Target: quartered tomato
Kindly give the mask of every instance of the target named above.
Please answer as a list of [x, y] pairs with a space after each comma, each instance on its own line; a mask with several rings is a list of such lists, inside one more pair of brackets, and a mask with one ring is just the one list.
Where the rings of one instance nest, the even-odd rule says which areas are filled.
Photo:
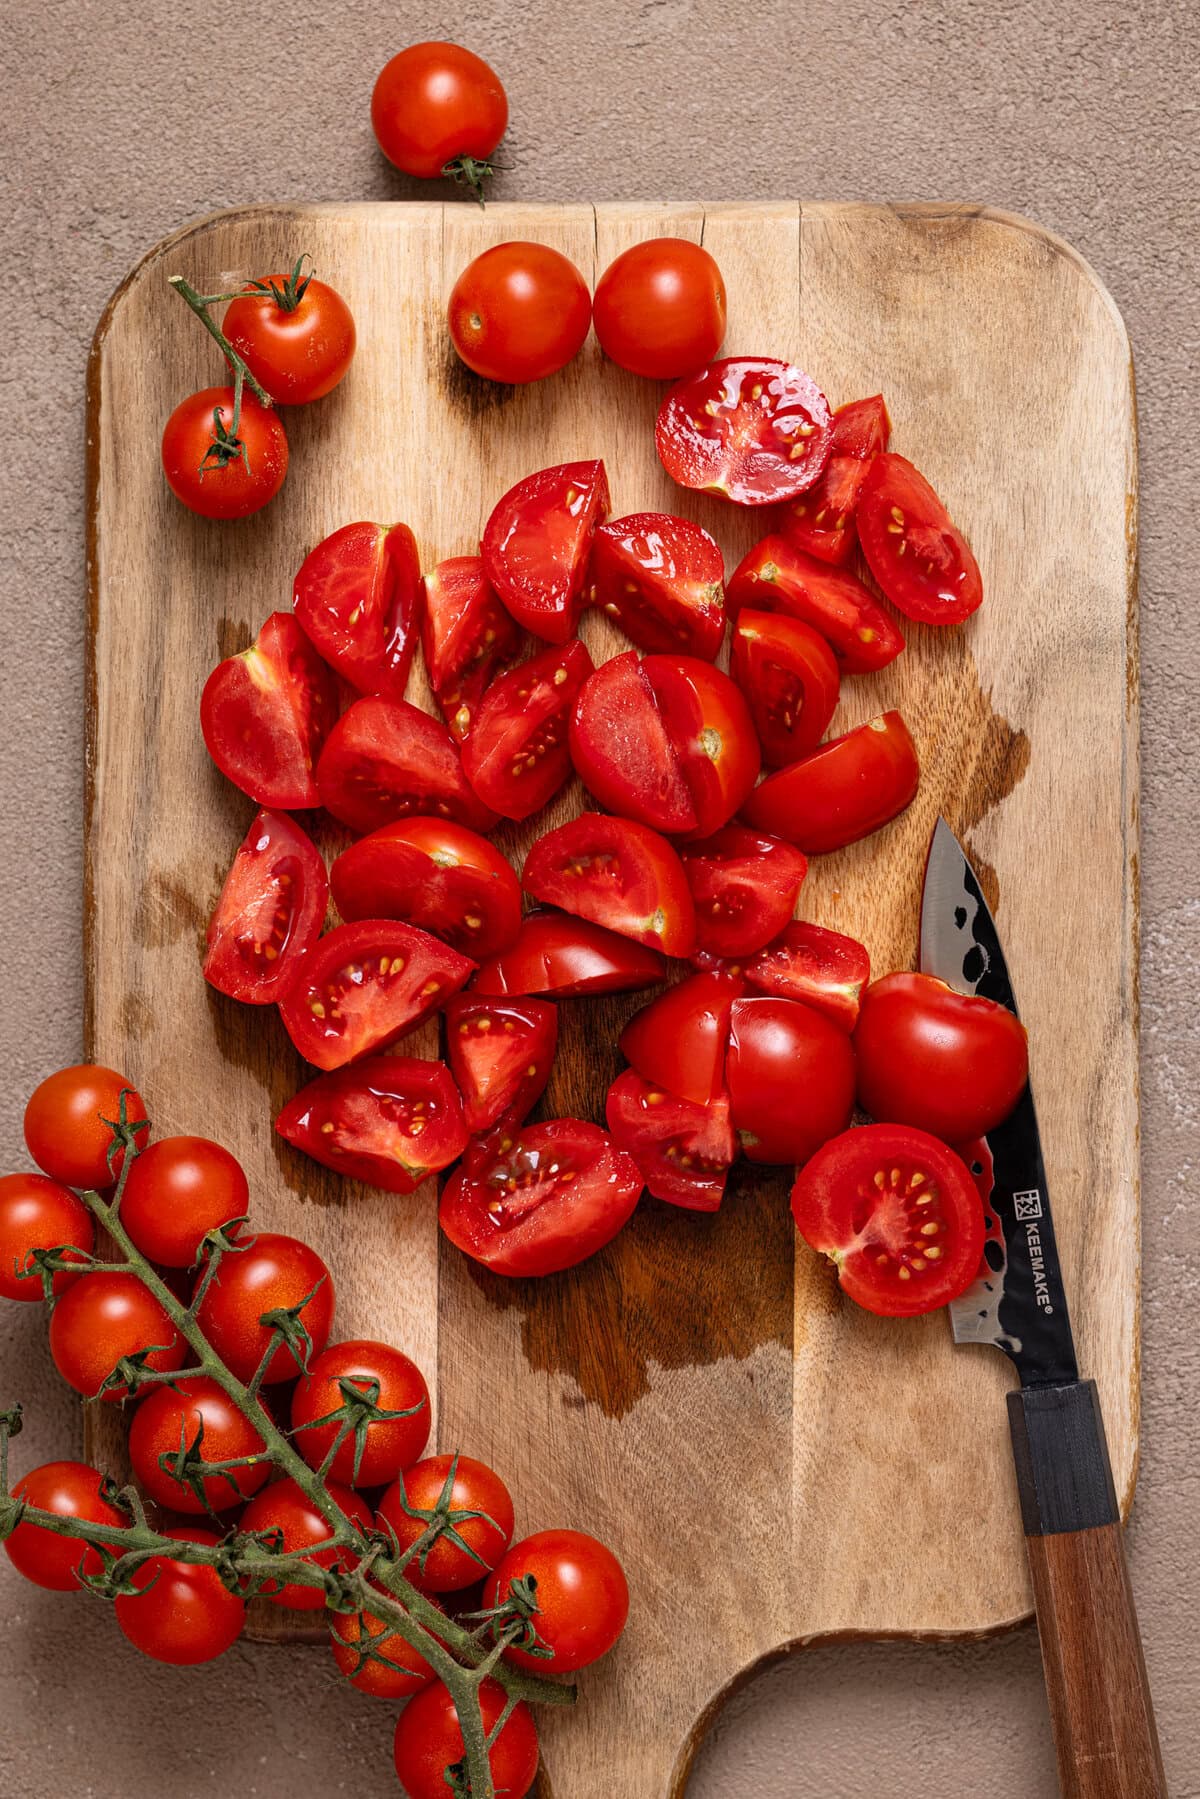
[[614, 1142], [634, 1159], [648, 1190], [655, 1198], [689, 1209], [709, 1212], [717, 1210], [723, 1197], [727, 1175], [738, 1148], [731, 1125], [729, 1101], [723, 1093], [705, 1104], [696, 1104], [649, 1083], [632, 1068], [621, 1074], [608, 1089], [605, 1120]]
[[345, 1176], [393, 1193], [409, 1193], [458, 1157], [465, 1149], [468, 1136], [457, 1091], [447, 1068], [440, 1062], [403, 1057], [377, 1056], [321, 1076], [307, 1084], [280, 1112], [274, 1126], [279, 1135], [315, 1160]]
[[758, 991], [801, 1001], [823, 1014], [843, 1030], [852, 1030], [858, 1017], [861, 993], [870, 977], [870, 957], [865, 947], [853, 938], [808, 922], [794, 921], [763, 949], [742, 963], [740, 971], [747, 985]]
[[481, 545], [486, 576], [517, 624], [551, 643], [564, 644], [574, 635], [584, 595], [584, 581], [593, 535], [609, 508], [608, 486], [603, 462], [596, 460], [549, 467], [526, 477], [503, 496], [488, 519]]
[[763, 948], [793, 918], [808, 864], [801, 851], [777, 838], [756, 833], [741, 825], [730, 824], [709, 837], [682, 846], [681, 855], [696, 909], [698, 948], [722, 957], [743, 957]]
[[720, 549], [706, 531], [689, 520], [662, 513], [640, 513], [604, 524], [595, 533], [589, 573], [588, 599], [616, 621], [642, 650], [690, 654], [711, 661], [719, 654], [725, 635], [724, 560]]
[[509, 861], [484, 838], [462, 825], [438, 818], [413, 817], [382, 828], [342, 851], [331, 867], [331, 882], [335, 903], [345, 920], [396, 918], [413, 923], [475, 959], [501, 951], [515, 941], [521, 920], [520, 886]]
[[341, 528], [315, 546], [301, 566], [294, 582], [293, 614], [325, 661], [360, 693], [402, 700], [419, 633], [422, 592], [416, 545], [411, 531], [402, 523], [389, 528], [359, 521]]
[[504, 1116], [516, 1124], [522, 1123], [544, 1090], [551, 1071], [557, 1041], [558, 1015], [554, 1005], [534, 998], [508, 999], [490, 997], [474, 993], [456, 995], [444, 1008], [447, 1059], [461, 1095], [466, 1130], [472, 1134], [486, 1132]]
[[984, 1210], [972, 1175], [956, 1153], [925, 1131], [893, 1124], [874, 1124], [847, 1131], [823, 1145], [799, 1173], [792, 1192], [792, 1211], [799, 1231], [811, 1247], [833, 1260], [844, 1292], [864, 1308], [884, 1316], [916, 1316], [947, 1304], [969, 1288], [979, 1270], [985, 1234]]
[[904, 649], [904, 639], [898, 627], [862, 582], [846, 571], [833, 568], [807, 555], [782, 536], [770, 536], [757, 543], [727, 582], [727, 602], [735, 615], [742, 607], [786, 613], [816, 630], [832, 647], [846, 673], [871, 672], [889, 664]]
[[486, 579], [481, 556], [465, 556], [443, 560], [424, 579], [425, 602], [422, 629], [422, 647], [430, 683], [453, 738], [460, 743], [470, 730], [479, 701], [496, 671], [517, 658], [523, 641], [522, 634]]
[[553, 994], [558, 997], [621, 991], [635, 991], [660, 983], [665, 977], [665, 963], [655, 951], [599, 926], [565, 914], [549, 911], [529, 913], [524, 919], [517, 941], [509, 950], [482, 963], [472, 983], [472, 994], [503, 995]]
[[464, 985], [474, 966], [472, 962], [427, 933], [400, 921], [366, 920], [340, 925], [320, 939], [306, 954], [294, 982], [280, 1004], [280, 1016], [299, 1053], [316, 1066], [328, 1071], [384, 1050], [412, 1030]]
[[828, 742], [803, 759], [768, 777], [753, 793], [742, 811], [747, 824], [782, 836], [810, 854], [831, 851], [869, 835], [902, 812], [914, 799], [919, 785], [919, 766], [913, 742], [900, 714], [892, 710]]
[[754, 1163], [803, 1163], [825, 1141], [847, 1127], [854, 1106], [855, 1058], [847, 1035], [814, 1009], [795, 1001], [757, 995], [733, 1000], [726, 1073], [733, 1123], [745, 1155]]
[[320, 802], [336, 818], [357, 832], [367, 832], [416, 813], [449, 819], [483, 832], [493, 828], [497, 816], [481, 803], [466, 780], [455, 745], [442, 725], [409, 702], [367, 697], [354, 702], [342, 716], [328, 738], [316, 772]]
[[263, 809], [258, 813], [236, 854], [208, 924], [203, 972], [206, 980], [219, 991], [246, 1004], [275, 1004], [291, 983], [301, 956], [320, 934], [328, 902], [329, 884], [323, 859], [306, 833], [288, 816]]
[[779, 528], [797, 548], [830, 564], [844, 564], [853, 553], [856, 541], [855, 512], [870, 461], [887, 447], [890, 435], [890, 421], [882, 394], [841, 406], [834, 414], [830, 458], [818, 483], [785, 508]]
[[598, 1126], [569, 1117], [523, 1127], [507, 1148], [459, 1167], [445, 1185], [439, 1210], [440, 1227], [453, 1244], [497, 1273], [512, 1276], [544, 1275], [572, 1267], [608, 1244], [632, 1215], [644, 1184], [635, 1164]]
[[676, 851], [658, 833], [633, 821], [587, 811], [542, 836], [527, 853], [521, 884], [534, 898], [601, 925], [672, 956], [687, 957], [695, 946], [695, 914], [686, 876]]
[[561, 648], [550, 647], [491, 683], [475, 713], [475, 721], [462, 750], [464, 772], [480, 802], [503, 816], [522, 820], [545, 805], [569, 775], [568, 724], [574, 703], [594, 664], [584, 644], [574, 640]]
[[[329, 1522], [292, 1478], [274, 1481], [253, 1498], [243, 1514], [238, 1528], [244, 1533], [265, 1535], [288, 1551], [303, 1552], [312, 1547], [312, 1552], [303, 1558], [322, 1568], [350, 1567], [361, 1558], [352, 1550], [316, 1547], [327, 1542], [332, 1531]], [[294, 1581], [275, 1582], [264, 1589], [262, 1596], [276, 1604], [298, 1610], [323, 1610], [326, 1602], [323, 1587]], [[375, 1520], [368, 1502], [353, 1489], [332, 1479], [326, 1482], [328, 1494], [353, 1525], [364, 1535], [372, 1529]]]
[[1029, 1073], [1026, 1029], [1009, 1009], [980, 995], [963, 995], [931, 976], [918, 973], [892, 973], [874, 982], [864, 994], [854, 1040], [859, 1064], [859, 1098], [863, 1108], [877, 1120], [911, 1125], [953, 1143], [984, 1136], [1009, 1114], [1023, 1090]]
[[747, 703], [735, 683], [721, 671], [696, 658], [648, 656], [642, 663], [693, 802], [696, 818], [695, 835], [707, 836], [727, 822], [751, 792], [761, 767], [760, 750]]
[[724, 1068], [733, 1002], [742, 989], [739, 980], [721, 974], [699, 973], [672, 987], [633, 1016], [620, 1036], [621, 1052], [644, 1079], [694, 1104], [704, 1105], [716, 1099], [724, 1088]]
[[812, 378], [794, 366], [774, 358], [725, 358], [678, 382], [663, 402], [656, 423], [656, 443], [660, 459], [670, 476], [683, 486], [722, 495], [742, 505], [755, 506], [790, 499], [816, 483], [830, 454], [832, 431], [829, 404]]
[[260, 805], [285, 809], [316, 807], [321, 801], [314, 775], [315, 764], [337, 716], [337, 692], [335, 678], [290, 613], [272, 612], [250, 648], [218, 664], [208, 678], [200, 700], [201, 729], [210, 755], [221, 772]]
[[906, 616], [929, 624], [956, 624], [971, 615], [983, 601], [980, 571], [967, 541], [928, 482], [908, 460], [891, 452], [874, 459], [863, 486], [858, 512], [859, 539], [870, 570], [887, 598]]
[[743, 609], [739, 614], [733, 639], [731, 668], [735, 678], [748, 700], [764, 761], [769, 766], [784, 766], [813, 750], [821, 740], [836, 708], [840, 685], [837, 662], [826, 640], [800, 620], [780, 614]]

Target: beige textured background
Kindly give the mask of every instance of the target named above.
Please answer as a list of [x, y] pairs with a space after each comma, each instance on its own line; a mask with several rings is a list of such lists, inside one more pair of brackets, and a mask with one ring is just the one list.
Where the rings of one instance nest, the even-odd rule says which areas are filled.
[[[979, 200], [1026, 213], [1072, 240], [1110, 285], [1129, 325], [1138, 368], [1142, 445], [1145, 1302], [1144, 1454], [1130, 1548], [1173, 1795], [1200, 1799], [1200, 1720], [1196, 1711], [1198, 1263], [1193, 1170], [1200, 1061], [1195, 722], [1200, 402], [1197, 397], [1200, 59], [1188, 0], [931, 0], [820, 0], [727, 8], [712, 0], [508, 6], [485, 0], [468, 12], [258, 0], [207, 10], [155, 0], [19, 0], [6, 9], [0, 89], [0, 229], [5, 307], [0, 495], [0, 969], [3, 975], [0, 1165], [21, 1165], [20, 1109], [33, 1082], [79, 1052], [83, 613], [83, 372], [90, 333], [109, 291], [158, 237], [207, 210], [263, 198], [405, 198], [414, 190], [377, 156], [366, 108], [374, 72], [395, 49], [419, 37], [462, 36], [501, 70], [512, 100], [511, 162], [496, 192], [520, 198], [924, 198]], [[0, 1799], [146, 1799], [166, 1784], [180, 1797], [394, 1792], [387, 1710], [339, 1686], [321, 1654], [242, 1647], [208, 1670], [180, 1674], [137, 1658], [97, 1603], [41, 1593], [18, 1582], [0, 1565]], [[689, 1799], [847, 1799], [859, 1795], [1050, 1799], [1056, 1788], [1034, 1636], [1030, 1629], [987, 1644], [848, 1646], [802, 1654], [758, 1680], [723, 1716], [692, 1781]], [[22, 1397], [30, 1414], [18, 1465], [78, 1451], [78, 1415], [49, 1371], [34, 1307], [0, 1312], [0, 1398]]]

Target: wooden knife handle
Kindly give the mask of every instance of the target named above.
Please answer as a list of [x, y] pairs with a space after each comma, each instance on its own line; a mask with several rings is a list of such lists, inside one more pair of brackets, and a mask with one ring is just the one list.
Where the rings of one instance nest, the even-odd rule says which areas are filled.
[[1166, 1799], [1167, 1792], [1096, 1385], [1088, 1380], [1026, 1389], [1009, 1394], [1009, 1414], [1028, 1555], [1063, 1799]]

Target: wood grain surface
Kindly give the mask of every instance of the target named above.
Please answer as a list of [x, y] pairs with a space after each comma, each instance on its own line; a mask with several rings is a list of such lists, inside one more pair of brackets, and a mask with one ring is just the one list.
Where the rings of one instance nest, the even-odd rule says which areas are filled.
[[[989, 597], [961, 632], [908, 628], [909, 650], [886, 672], [846, 681], [835, 731], [898, 704], [922, 755], [923, 787], [910, 813], [877, 837], [812, 865], [805, 915], [864, 938], [878, 971], [913, 966], [923, 851], [939, 810], [968, 844], [997, 915], [1031, 1037], [1033, 1073], [1082, 1365], [1100, 1384], [1118, 1492], [1128, 1505], [1136, 1468], [1138, 1385], [1135, 444], [1129, 345], [1112, 301], [1073, 251], [1023, 221], [971, 208], [786, 204], [750, 206], [288, 206], [217, 215], [162, 245], [129, 277], [98, 331], [91, 373], [91, 674], [86, 883], [89, 1052], [138, 1081], [160, 1130], [207, 1130], [246, 1163], [256, 1219], [310, 1238], [335, 1269], [341, 1333], [390, 1337], [437, 1375], [438, 1440], [495, 1461], [517, 1493], [519, 1530], [570, 1522], [607, 1538], [625, 1559], [636, 1601], [622, 1652], [583, 1677], [579, 1711], [546, 1719], [541, 1799], [660, 1799], [680, 1794], [698, 1737], [732, 1683], [763, 1658], [829, 1634], [973, 1634], [1013, 1623], [1031, 1608], [1002, 1398], [1009, 1376], [1000, 1356], [952, 1349], [946, 1316], [889, 1324], [842, 1302], [828, 1268], [794, 1240], [783, 1177], [742, 1170], [716, 1217], [691, 1217], [646, 1199], [617, 1243], [575, 1272], [535, 1285], [490, 1277], [438, 1242], [432, 1189], [402, 1200], [338, 1181], [278, 1142], [271, 1121], [305, 1073], [277, 1021], [208, 991], [198, 969], [204, 923], [253, 807], [209, 766], [197, 726], [198, 692], [214, 660], [247, 644], [315, 540], [352, 518], [406, 519], [427, 562], [471, 549], [498, 494], [532, 467], [603, 454], [617, 512], [663, 507], [690, 514], [715, 532], [731, 567], [764, 527], [760, 519], [674, 488], [654, 458], [651, 427], [660, 389], [604, 364], [594, 342], [556, 379], [519, 391], [487, 387], [458, 366], [444, 334], [443, 303], [462, 264], [489, 243], [523, 235], [557, 244], [593, 279], [625, 244], [666, 231], [703, 239], [722, 265], [731, 300], [727, 350], [796, 357], [835, 402], [883, 389], [900, 449], [923, 467], [973, 541]], [[293, 463], [282, 496], [260, 517], [232, 527], [194, 519], [166, 493], [157, 460], [160, 425], [180, 396], [217, 378], [212, 346], [165, 284], [175, 271], [209, 292], [292, 260], [303, 248], [348, 298], [361, 328], [355, 369], [331, 398], [287, 418]], [[565, 1004], [562, 1055], [544, 1108], [600, 1117], [617, 1025], [638, 1001]], [[584, 633], [597, 658], [624, 646], [602, 617], [589, 614]], [[121, 1454], [109, 1415], [91, 1427], [93, 1453]], [[257, 1629], [287, 1636], [292, 1621], [263, 1607]], [[574, 809], [568, 791], [538, 828]]]

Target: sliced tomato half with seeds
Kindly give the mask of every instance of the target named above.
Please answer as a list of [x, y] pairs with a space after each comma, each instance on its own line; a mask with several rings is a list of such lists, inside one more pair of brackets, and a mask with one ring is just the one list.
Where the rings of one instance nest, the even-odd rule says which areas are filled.
[[971, 615], [983, 601], [983, 588], [979, 569], [969, 544], [930, 484], [907, 459], [890, 452], [875, 458], [865, 480], [858, 510], [859, 537], [870, 571], [886, 596], [907, 617], [934, 625], [958, 624]]
[[832, 427], [829, 403], [812, 378], [793, 365], [774, 358], [724, 358], [679, 382], [666, 396], [656, 420], [656, 443], [660, 459], [670, 476], [685, 487], [716, 493], [742, 505], [755, 506], [790, 499], [815, 484], [830, 454]]
[[575, 640], [561, 648], [550, 647], [492, 682], [477, 709], [474, 724], [462, 749], [463, 767], [476, 797], [493, 812], [514, 819], [524, 819], [547, 804], [570, 774], [571, 765], [568, 747], [569, 721], [577, 696], [594, 667], [583, 643]]
[[313, 770], [338, 713], [336, 680], [290, 613], [276, 612], [269, 616], [250, 648], [219, 663], [207, 679], [200, 701], [201, 728], [209, 754], [222, 773], [260, 805], [284, 810], [313, 808], [321, 803]]
[[382, 1051], [407, 1034], [464, 985], [475, 964], [442, 942], [413, 926], [395, 920], [366, 920], [341, 925], [326, 934], [306, 952], [289, 990], [280, 1003], [280, 1015], [296, 1048], [306, 1060], [327, 1071]]
[[693, 834], [705, 837], [727, 822], [750, 793], [761, 769], [761, 752], [746, 699], [729, 675], [695, 657], [646, 656], [642, 664], [691, 797], [696, 819]]
[[808, 625], [788, 615], [742, 609], [734, 631], [731, 670], [748, 701], [766, 765], [778, 768], [816, 749], [829, 724], [839, 699], [840, 682], [837, 662], [827, 641]]
[[782, 536], [768, 536], [752, 548], [727, 583], [727, 603], [735, 615], [744, 607], [770, 612], [782, 612], [802, 621], [827, 640], [847, 673], [871, 672], [889, 664], [904, 649], [904, 637], [896, 624], [863, 583], [847, 571], [831, 567], [807, 555]]
[[696, 909], [698, 948], [727, 959], [750, 956], [772, 940], [793, 917], [807, 870], [807, 857], [784, 840], [731, 823], [709, 837], [682, 846], [681, 855]]
[[596, 531], [589, 572], [589, 601], [615, 620], [634, 643], [644, 650], [689, 654], [711, 662], [720, 652], [725, 631], [723, 554], [708, 532], [690, 520], [663, 513], [641, 513], [608, 522]]
[[471, 1135], [488, 1131], [504, 1117], [514, 1128], [521, 1124], [542, 1094], [551, 1071], [557, 1041], [558, 1015], [554, 1004], [534, 998], [509, 999], [472, 993], [455, 996], [444, 1009], [447, 1059], [461, 1094], [465, 1124]]
[[890, 421], [882, 394], [846, 404], [834, 412], [830, 458], [819, 481], [807, 492], [785, 506], [779, 528], [797, 548], [829, 564], [842, 565], [852, 556], [857, 539], [855, 512], [871, 459], [888, 448]]
[[442, 724], [410, 703], [370, 697], [355, 701], [342, 716], [326, 742], [316, 773], [320, 800], [332, 815], [357, 832], [366, 833], [417, 813], [452, 820], [479, 831], [489, 831], [498, 818], [476, 795], [466, 778], [456, 748]]
[[737, 1153], [728, 1098], [723, 1093], [704, 1105], [694, 1104], [645, 1081], [634, 1069], [628, 1069], [612, 1083], [606, 1099], [606, 1123], [615, 1143], [632, 1156], [650, 1193], [659, 1199], [691, 1210], [716, 1212], [723, 1198], [728, 1171]]
[[608, 483], [603, 463], [596, 459], [549, 467], [524, 478], [502, 497], [489, 518], [483, 535], [482, 554], [486, 576], [517, 624], [550, 643], [565, 644], [575, 632], [584, 597], [584, 583], [593, 535], [609, 508]]
[[307, 1155], [344, 1175], [394, 1193], [408, 1193], [463, 1154], [468, 1138], [459, 1097], [448, 1069], [442, 1062], [403, 1057], [378, 1056], [319, 1077], [307, 1084], [280, 1112], [275, 1126], [277, 1133]]
[[327, 907], [329, 884], [322, 856], [305, 832], [288, 816], [264, 810], [258, 813], [235, 856], [208, 925], [203, 974], [216, 990], [245, 1003], [264, 1005], [277, 1002], [294, 978], [301, 957], [321, 933]]
[[383, 827], [344, 850], [332, 864], [331, 881], [335, 902], [344, 920], [399, 918], [416, 925], [477, 960], [507, 948], [519, 934], [521, 918], [521, 887], [509, 861], [487, 840], [465, 826], [443, 819], [416, 816]]
[[481, 556], [465, 556], [443, 560], [424, 579], [425, 598], [422, 646], [430, 683], [453, 738], [460, 743], [469, 733], [479, 701], [496, 673], [519, 656], [524, 636], [487, 581]]
[[293, 614], [323, 659], [358, 692], [402, 699], [419, 634], [422, 596], [417, 550], [412, 533], [404, 524], [386, 527], [366, 521], [344, 526], [327, 537], [308, 554], [294, 580]]
[[664, 837], [638, 822], [587, 811], [545, 834], [529, 849], [522, 875], [522, 887], [535, 898], [673, 956], [687, 957], [695, 947], [695, 914], [687, 879], [678, 855]]

